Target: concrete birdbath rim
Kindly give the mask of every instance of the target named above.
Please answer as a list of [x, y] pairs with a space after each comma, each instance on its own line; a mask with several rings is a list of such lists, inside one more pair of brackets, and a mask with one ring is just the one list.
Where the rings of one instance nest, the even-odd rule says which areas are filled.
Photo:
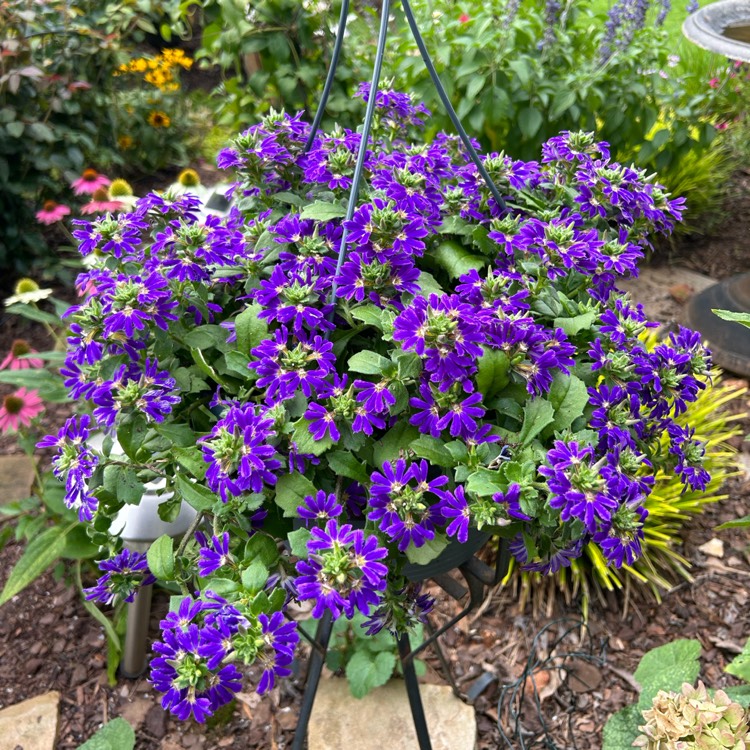
[[725, 32], [729, 29], [741, 26], [750, 26], [750, 0], [720, 0], [696, 11], [687, 17], [682, 28], [684, 36], [699, 47], [725, 56], [731, 59], [750, 63], [750, 44], [726, 36]]

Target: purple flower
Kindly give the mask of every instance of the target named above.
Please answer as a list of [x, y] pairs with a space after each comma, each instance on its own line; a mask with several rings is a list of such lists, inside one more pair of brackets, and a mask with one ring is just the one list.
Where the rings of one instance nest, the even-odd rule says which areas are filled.
[[85, 599], [94, 600], [110, 605], [119, 600], [127, 602], [133, 602], [137, 592], [141, 587], [155, 583], [156, 579], [149, 571], [145, 553], [136, 552], [124, 549], [113, 558], [99, 562], [97, 567], [106, 574], [98, 578], [95, 586], [84, 589]]
[[289, 676], [292, 672], [290, 666], [293, 660], [293, 655], [299, 640], [296, 623], [286, 620], [281, 612], [276, 611], [269, 617], [263, 612], [258, 617], [258, 621], [261, 627], [261, 636], [264, 647], [258, 656], [260, 662], [263, 668], [263, 672], [257, 688], [259, 695], [274, 689], [276, 679]]
[[327, 608], [336, 619], [343, 613], [350, 620], [356, 610], [368, 615], [371, 606], [378, 603], [386, 586], [387, 567], [380, 561], [387, 557], [388, 551], [378, 545], [377, 537], [365, 534], [362, 530], [353, 530], [350, 524], [339, 526], [337, 520], [333, 519], [327, 522], [325, 529], [313, 527], [311, 538], [308, 542], [309, 560], [298, 560], [296, 586], [300, 600], [314, 599], [313, 617], [320, 617]]
[[266, 389], [266, 402], [271, 404], [291, 399], [299, 389], [307, 397], [311, 397], [314, 389], [325, 388], [325, 378], [334, 371], [335, 358], [332, 343], [324, 340], [321, 336], [299, 332], [292, 335], [284, 325], [274, 332], [274, 338], [265, 340], [250, 353], [257, 359], [249, 364], [250, 369], [255, 369], [260, 377], [257, 382], [258, 387]]
[[315, 403], [310, 403], [307, 410], [304, 415], [305, 418], [311, 420], [309, 427], [309, 431], [313, 438], [317, 441], [323, 440], [328, 434], [333, 442], [338, 442], [340, 438], [340, 432], [336, 424], [336, 415], [319, 404]]
[[380, 529], [392, 540], [398, 543], [398, 548], [403, 553], [412, 542], [417, 548], [423, 546], [425, 542], [434, 538], [435, 528], [443, 522], [439, 502], [444, 494], [438, 489], [448, 483], [448, 478], [442, 475], [430, 480], [428, 476], [429, 466], [425, 460], [408, 465], [402, 458], [393, 463], [387, 462], [382, 465], [382, 472], [372, 472], [368, 520], [377, 522]]
[[201, 577], [207, 577], [221, 568], [227, 565], [231, 565], [234, 561], [229, 549], [230, 537], [228, 532], [224, 532], [219, 536], [214, 535], [209, 544], [201, 544], [198, 562], [198, 572]]
[[276, 450], [270, 443], [276, 436], [273, 426], [274, 421], [252, 404], [231, 407], [223, 418], [217, 422], [210, 434], [201, 440], [204, 461], [209, 465], [206, 480], [211, 490], [218, 493], [223, 501], [227, 501], [229, 494], [237, 496], [245, 492], [261, 492], [265, 484], [273, 486], [282, 463], [276, 457]]
[[440, 512], [446, 521], [450, 520], [445, 530], [446, 534], [451, 537], [455, 536], [460, 543], [466, 543], [468, 539], [468, 534], [471, 517], [471, 511], [465, 496], [463, 487], [459, 486], [453, 491], [447, 491], [443, 493], [443, 500], [440, 507]]
[[66, 488], [64, 502], [68, 508], [77, 510], [81, 521], [90, 521], [98, 507], [98, 499], [88, 492], [88, 482], [99, 462], [99, 457], [92, 452], [85, 441], [89, 439], [91, 419], [87, 414], [79, 417], [70, 417], [56, 435], [48, 435], [36, 444], [36, 448], [57, 448], [58, 454], [53, 460], [53, 473], [59, 479], [65, 482]]
[[341, 505], [337, 500], [335, 493], [327, 494], [324, 490], [319, 490], [314, 497], [309, 495], [304, 498], [304, 505], [298, 507], [298, 512], [301, 518], [318, 522], [326, 522], [341, 515], [343, 511]]

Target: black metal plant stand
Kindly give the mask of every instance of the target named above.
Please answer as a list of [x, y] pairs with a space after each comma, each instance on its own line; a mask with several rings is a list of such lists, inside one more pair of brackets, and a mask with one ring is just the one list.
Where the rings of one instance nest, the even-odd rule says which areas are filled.
[[[467, 616], [483, 602], [486, 594], [486, 588], [496, 585], [507, 573], [510, 556], [506, 540], [501, 540], [494, 569], [474, 556], [457, 567], [467, 586], [445, 573], [436, 574], [431, 578], [450, 596], [458, 601], [468, 595], [468, 601], [462, 610], [436, 630], [427, 622], [425, 626], [430, 636], [414, 649], [407, 633], [400, 635], [397, 640], [398, 650], [411, 712], [420, 750], [433, 750], [420, 693], [414, 661], [417, 655], [429, 646], [434, 648], [444, 673], [456, 695], [458, 690], [449, 665], [438, 641], [439, 637]], [[333, 625], [330, 613], [326, 612], [319, 622], [315, 637], [311, 638], [301, 630], [312, 646], [312, 652], [308, 664], [307, 680], [302, 699], [298, 722], [291, 748], [295, 750], [303, 750], [310, 718], [328, 648]]]
[[[437, 639], [482, 603], [485, 595], [485, 587], [496, 584], [507, 573], [508, 559], [507, 547], [501, 544], [496, 567], [492, 569], [474, 556], [457, 567], [466, 582], [466, 587], [444, 573], [422, 575], [421, 578], [431, 577], [452, 597], [459, 600], [468, 594], [468, 602], [462, 610], [436, 631], [428, 627], [429, 637], [416, 648], [412, 648], [408, 635], [402, 634], [398, 640], [399, 653], [420, 750], [432, 750], [414, 664], [415, 656], [428, 646], [433, 645], [455, 693], [457, 689]], [[380, 23], [369, 96], [361, 132], [361, 137], [337, 260], [336, 273], [337, 277], [346, 256], [347, 223], [352, 219], [356, 207], [383, 63], [392, 0], [382, 0]], [[400, 0], [413, 37], [437, 92], [470, 158], [486, 184], [500, 210], [505, 210], [506, 205], [498, 189], [487, 172], [468, 135], [461, 124], [436, 71], [418, 27], [408, 0]], [[307, 637], [313, 647], [309, 662], [307, 682], [303, 697], [298, 724], [292, 745], [292, 750], [300, 750], [304, 747], [308, 725], [332, 631], [332, 617], [327, 611], [320, 621], [314, 638]], [[331, 61], [319, 106], [304, 150], [309, 151], [319, 130], [338, 64], [349, 13], [349, 0], [343, 0]], [[336, 294], [335, 276], [329, 300], [333, 304]]]

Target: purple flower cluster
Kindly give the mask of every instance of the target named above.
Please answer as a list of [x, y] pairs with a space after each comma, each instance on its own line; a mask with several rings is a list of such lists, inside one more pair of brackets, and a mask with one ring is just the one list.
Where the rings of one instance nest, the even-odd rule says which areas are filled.
[[133, 602], [136, 594], [141, 587], [156, 583], [156, 578], [150, 573], [145, 554], [125, 549], [112, 558], [99, 562], [98, 567], [104, 574], [97, 581], [95, 586], [84, 589], [85, 599], [94, 600], [107, 605], [111, 605], [118, 601]]
[[273, 419], [266, 416], [264, 410], [251, 404], [232, 406], [216, 424], [209, 435], [200, 440], [204, 459], [208, 466], [206, 480], [211, 490], [219, 494], [225, 503], [229, 495], [238, 496], [247, 492], [261, 492], [265, 485], [274, 485], [282, 465], [272, 442], [276, 436]]
[[299, 638], [295, 623], [286, 621], [281, 612], [253, 615], [209, 591], [200, 599], [184, 598], [176, 611], [171, 611], [161, 623], [162, 639], [153, 645], [157, 655], [151, 662], [150, 682], [163, 694], [162, 706], [183, 721], [191, 717], [202, 723], [220, 707], [230, 702], [242, 687], [242, 675], [235, 662], [251, 663], [258, 660], [263, 669], [257, 690], [261, 694], [273, 688], [276, 679], [291, 674], [290, 666]]
[[[684, 208], [643, 173], [612, 161], [608, 147], [591, 134], [566, 132], [544, 144], [540, 162], [517, 161], [500, 152], [481, 157], [506, 205], [494, 198], [456, 136], [409, 140], [429, 113], [414, 97], [385, 88], [375, 94], [376, 117], [369, 140], [343, 129], [312, 135], [301, 117], [272, 112], [220, 153], [219, 166], [235, 170], [234, 206], [224, 218], [200, 218], [197, 199], [166, 194], [141, 200], [132, 214], [77, 225], [82, 253], [101, 257], [80, 280], [87, 294], [70, 312], [69, 352], [61, 372], [73, 397], [90, 401], [96, 422], [110, 432], [137, 421], [146, 428], [156, 461], [137, 467], [140, 479], [163, 473], [177, 492], [195, 480], [195, 496], [214, 492], [224, 503], [206, 502], [206, 530], [195, 533], [194, 574], [208, 587], [216, 574], [237, 584], [232, 602], [205, 591], [165, 617], [150, 678], [175, 716], [203, 721], [241, 689], [240, 663], [260, 665], [259, 693], [289, 674], [298, 632], [283, 614], [286, 602], [312, 602], [314, 617], [366, 615], [366, 630], [402, 632], [425, 619], [433, 600], [403, 577], [403, 562], [419, 548], [422, 559], [448, 539], [464, 545], [472, 528], [509, 531], [512, 552], [526, 569], [554, 573], [595, 543], [613, 566], [632, 565], [642, 553], [647, 501], [657, 470], [674, 470], [691, 489], [707, 487], [703, 446], [681, 419], [704, 387], [709, 364], [699, 337], [685, 330], [648, 346], [646, 315], [616, 289], [620, 279], [635, 275], [652, 231], [669, 232]], [[39, 445], [59, 448], [54, 470], [66, 483], [66, 502], [89, 520], [97, 509], [92, 483], [99, 458], [85, 447], [90, 421], [86, 416]], [[102, 597], [127, 576], [144, 574], [129, 557], [97, 584]], [[360, 146], [363, 150], [363, 179], [351, 219], [343, 218]], [[242, 579], [249, 566], [274, 557], [262, 590]], [[638, 25], [643, 3], [621, 1], [629, 26]], [[298, 528], [288, 545], [271, 535], [284, 524]], [[550, 22], [560, 15], [561, 3], [546, 3]]]
[[299, 600], [314, 600], [313, 617], [319, 617], [328, 609], [336, 619], [343, 613], [348, 618], [352, 618], [356, 610], [368, 615], [371, 607], [379, 602], [386, 587], [387, 566], [382, 562], [388, 555], [387, 549], [379, 545], [377, 537], [358, 529], [354, 530], [350, 524], [340, 524], [333, 518], [326, 523], [325, 528], [315, 527], [307, 544], [308, 559], [299, 560], [297, 564], [298, 575], [295, 584]]
[[410, 544], [420, 548], [429, 540], [434, 539], [436, 529], [442, 525], [443, 519], [440, 507], [444, 492], [440, 489], [448, 483], [448, 477], [443, 475], [428, 479], [429, 466], [426, 460], [410, 464], [399, 458], [395, 463], [387, 462], [382, 465], [382, 472], [373, 472], [371, 479], [368, 520], [375, 522], [388, 539], [397, 542], [399, 550], [404, 552]]
[[48, 435], [36, 444], [36, 448], [54, 448], [59, 452], [53, 460], [53, 474], [65, 483], [65, 493], [64, 500], [67, 507], [76, 510], [81, 521], [90, 521], [98, 507], [98, 500], [89, 490], [88, 484], [99, 461], [99, 457], [93, 453], [87, 444], [90, 432], [91, 419], [88, 415], [70, 417], [56, 435]]

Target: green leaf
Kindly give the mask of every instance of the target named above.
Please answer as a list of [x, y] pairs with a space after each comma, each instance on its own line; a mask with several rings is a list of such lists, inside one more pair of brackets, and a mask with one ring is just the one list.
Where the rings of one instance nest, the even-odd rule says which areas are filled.
[[136, 471], [131, 467], [117, 467], [119, 470], [116, 486], [116, 495], [118, 500], [127, 504], [134, 505], [140, 502], [144, 491], [144, 484], [138, 479]]
[[268, 327], [266, 321], [257, 317], [263, 309], [258, 303], [249, 304], [235, 319], [235, 328], [237, 340], [237, 347], [241, 353], [248, 355], [253, 348], [259, 345], [262, 340], [266, 338]]
[[465, 485], [466, 490], [480, 497], [492, 495], [499, 492], [504, 492], [507, 488], [507, 484], [500, 472], [484, 468], [480, 468], [467, 478]]
[[11, 137], [16, 138], [20, 138], [23, 133], [25, 127], [23, 122], [19, 121], [15, 121], [9, 123], [5, 126], [7, 131]]
[[375, 688], [384, 685], [390, 678], [396, 665], [396, 655], [391, 651], [382, 651], [373, 656], [370, 652], [363, 650], [358, 650], [353, 653], [346, 666], [345, 672], [352, 695], [357, 698], [362, 698]]
[[589, 397], [585, 383], [576, 376], [568, 375], [558, 372], [554, 377], [552, 385], [547, 396], [555, 411], [554, 420], [551, 426], [556, 430], [562, 430], [572, 425], [575, 420], [583, 415], [584, 410], [589, 401]]
[[479, 270], [486, 264], [487, 260], [481, 256], [473, 254], [458, 242], [449, 240], [440, 244], [433, 253], [433, 257], [436, 263], [444, 269], [452, 279], [456, 279], [472, 270]]
[[412, 541], [404, 552], [409, 562], [418, 565], [425, 565], [439, 556], [448, 545], [448, 541], [446, 537], [442, 535], [438, 535], [434, 538], [426, 541], [421, 547], [416, 547]]
[[700, 642], [696, 640], [679, 639], [649, 651], [642, 658], [634, 675], [635, 680], [640, 684], [642, 688], [638, 703], [638, 708], [642, 710], [651, 707], [653, 698], [659, 690], [679, 692], [684, 681], [693, 684], [698, 676], [700, 668], [699, 659], [701, 648]]
[[736, 322], [750, 328], [750, 313], [744, 312], [734, 312], [726, 310], [716, 309], [712, 309], [713, 313], [723, 320], [732, 322]]
[[328, 432], [321, 440], [316, 440], [308, 430], [312, 420], [302, 418], [294, 422], [294, 428], [292, 436], [292, 440], [296, 443], [298, 452], [304, 454], [311, 454], [317, 456], [322, 454], [331, 447], [334, 443]]
[[523, 446], [527, 445], [546, 427], [554, 421], [554, 407], [550, 402], [540, 396], [528, 401], [523, 410], [524, 416], [522, 427], [518, 437], [518, 442]]
[[205, 476], [208, 466], [204, 460], [201, 449], [194, 445], [190, 447], [173, 447], [171, 452], [178, 464], [188, 471], [197, 479], [202, 480]]
[[304, 208], [300, 215], [301, 220], [310, 219], [320, 221], [327, 221], [342, 218], [346, 216], [346, 210], [343, 206], [323, 201], [315, 201]]
[[60, 326], [61, 322], [59, 317], [51, 313], [46, 312], [30, 305], [21, 303], [17, 303], [8, 307], [6, 312], [20, 316], [36, 322], [47, 323], [53, 326]]
[[218, 500], [218, 496], [207, 488], [190, 480], [181, 474], [175, 473], [174, 478], [175, 488], [180, 497], [198, 512], [202, 512], [210, 510], [215, 505]]
[[314, 484], [303, 475], [299, 473], [283, 474], [277, 481], [276, 486], [275, 501], [277, 505], [283, 509], [285, 517], [298, 517], [297, 507], [302, 505], [306, 496], [315, 496], [317, 490]]
[[355, 457], [350, 451], [331, 451], [326, 456], [329, 468], [333, 470], [335, 474], [349, 478], [366, 485], [370, 482], [370, 477], [363, 462]]
[[412, 352], [397, 351], [392, 354], [393, 359], [397, 364], [397, 375], [400, 380], [406, 380], [410, 378], [417, 378], [422, 371], [422, 362], [420, 357], [416, 354]]
[[508, 65], [516, 74], [522, 87], [526, 87], [530, 80], [532, 71], [528, 60], [521, 56], [520, 58], [509, 61]]
[[624, 750], [631, 747], [633, 742], [640, 733], [639, 726], [645, 722], [636, 705], [629, 705], [613, 714], [606, 723], [603, 730], [603, 741], [602, 750]]
[[308, 529], [303, 527], [288, 533], [287, 537], [290, 543], [291, 553], [298, 558], [306, 559], [308, 555], [307, 543], [311, 537], [311, 531]]
[[553, 120], [557, 119], [569, 109], [576, 102], [576, 93], [574, 89], [570, 88], [563, 88], [556, 93], [553, 97], [549, 112], [549, 118]]
[[385, 462], [396, 460], [400, 455], [403, 450], [419, 437], [419, 432], [416, 427], [410, 426], [406, 420], [401, 420], [378, 441], [374, 444], [373, 459], [374, 465], [380, 469]]
[[272, 567], [278, 562], [279, 554], [276, 543], [273, 538], [263, 533], [254, 533], [246, 543], [243, 558], [244, 562], [248, 563], [254, 560], [259, 560], [268, 568]]
[[79, 524], [75, 522], [65, 527], [55, 526], [47, 529], [29, 543], [18, 561], [13, 568], [0, 595], [0, 607], [34, 581], [50, 567], [62, 554], [65, 548], [67, 535]]
[[537, 133], [543, 121], [543, 117], [540, 111], [532, 107], [527, 107], [519, 111], [517, 121], [524, 139], [529, 140], [533, 138]]
[[596, 319], [597, 313], [592, 311], [568, 318], [560, 317], [554, 319], [553, 324], [555, 328], [560, 328], [569, 336], [573, 336], [583, 330], [589, 330]]
[[173, 539], [167, 534], [163, 534], [151, 544], [147, 552], [147, 560], [149, 568], [154, 575], [161, 580], [166, 581], [174, 579], [174, 558]]
[[466, 92], [465, 97], [468, 99], [473, 100], [485, 85], [486, 79], [484, 76], [478, 75], [473, 75], [466, 88]]
[[78, 748], [78, 750], [132, 750], [135, 746], [135, 733], [133, 729], [127, 721], [121, 717], [117, 717], [103, 726], [87, 741]]
[[445, 443], [441, 440], [432, 437], [428, 435], [421, 435], [418, 439], [412, 442], [410, 446], [418, 457], [427, 459], [434, 466], [447, 468], [455, 466], [455, 461], [450, 451], [445, 447]]
[[241, 579], [243, 587], [249, 592], [254, 593], [262, 590], [269, 577], [269, 571], [266, 565], [260, 560], [255, 560], [245, 569], [241, 572]]
[[383, 326], [382, 321], [382, 310], [373, 304], [366, 304], [350, 310], [352, 317], [366, 324], [374, 326], [382, 330]]
[[443, 295], [444, 291], [440, 285], [430, 273], [421, 270], [417, 282], [420, 289], [419, 294], [424, 297], [428, 298], [432, 294]]
[[724, 691], [732, 701], [738, 703], [745, 708], [750, 707], [750, 685], [741, 685], [743, 686], [725, 687]]
[[86, 532], [86, 526], [81, 524], [76, 526], [66, 535], [65, 546], [60, 555], [63, 559], [74, 560], [91, 559], [97, 555], [100, 546], [93, 543]]
[[187, 424], [173, 422], [167, 423], [154, 424], [154, 428], [157, 433], [179, 447], [186, 447], [195, 446], [197, 438], [196, 434]]
[[211, 347], [220, 346], [225, 343], [228, 334], [226, 330], [216, 325], [205, 325], [195, 328], [185, 335], [183, 339], [184, 343], [191, 348], [207, 349]]
[[117, 440], [127, 456], [137, 462], [137, 453], [143, 445], [149, 428], [144, 417], [138, 414], [119, 425], [117, 432]]
[[736, 528], [745, 528], [750, 527], [750, 514], [741, 518], [726, 522], [716, 527], [719, 531], [721, 529]]
[[382, 375], [385, 370], [392, 367], [392, 362], [388, 359], [372, 351], [366, 350], [354, 354], [348, 361], [348, 367], [349, 371], [367, 374], [371, 374]]
[[746, 682], [750, 683], [750, 639], [748, 639], [741, 653], [732, 660], [725, 668], [725, 672], [740, 678]]
[[510, 361], [506, 353], [500, 350], [483, 347], [484, 352], [478, 361], [478, 371], [476, 377], [477, 388], [485, 398], [491, 398], [502, 390], [509, 382], [509, 373]]

